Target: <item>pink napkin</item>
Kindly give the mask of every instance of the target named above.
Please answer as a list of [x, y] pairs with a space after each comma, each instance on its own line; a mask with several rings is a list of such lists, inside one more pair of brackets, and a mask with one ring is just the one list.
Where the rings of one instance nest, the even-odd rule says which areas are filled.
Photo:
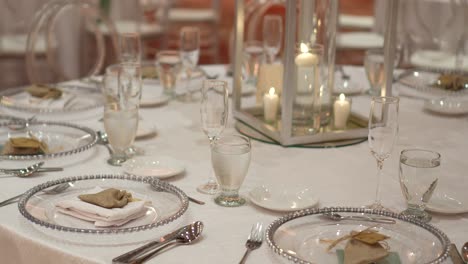
[[[146, 201], [141, 201], [131, 202], [121, 208], [116, 208], [108, 209], [82, 201], [77, 197], [72, 198], [72, 199], [60, 201], [56, 204], [59, 212], [87, 221], [94, 222], [95, 226], [99, 227], [122, 226], [130, 221], [141, 217], [145, 215], [147, 210], [145, 206], [148, 202]], [[93, 194], [102, 191], [103, 189], [99, 187], [95, 187], [95, 188], [85, 193], [88, 194]]]

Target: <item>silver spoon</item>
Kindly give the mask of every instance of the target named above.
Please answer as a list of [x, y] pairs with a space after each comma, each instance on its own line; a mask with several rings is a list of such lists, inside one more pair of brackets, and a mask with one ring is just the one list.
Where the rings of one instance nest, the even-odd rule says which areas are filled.
[[323, 213], [322, 215], [332, 220], [338, 221], [345, 220], [356, 220], [372, 222], [388, 224], [395, 224], [396, 222], [394, 219], [382, 217], [366, 215], [357, 215], [343, 216], [337, 213], [329, 212], [331, 213]]
[[467, 242], [462, 246], [461, 253], [462, 257], [465, 262], [468, 262], [468, 242]]
[[147, 254], [132, 260], [128, 263], [137, 264], [143, 263], [152, 258], [164, 249], [172, 245], [187, 245], [192, 243], [198, 239], [201, 235], [204, 226], [202, 222], [198, 221], [189, 225], [176, 236], [172, 239], [170, 239], [160, 244], [157, 249]]
[[[42, 192], [46, 194], [52, 195], [60, 193], [64, 191], [70, 187], [73, 186], [73, 183], [69, 182], [65, 183], [64, 183], [57, 185], [50, 189], [43, 190]], [[17, 202], [20, 197], [24, 195], [24, 193], [21, 194], [16, 196], [15, 196], [1, 202], [0, 203], [0, 207], [2, 207], [12, 203]]]

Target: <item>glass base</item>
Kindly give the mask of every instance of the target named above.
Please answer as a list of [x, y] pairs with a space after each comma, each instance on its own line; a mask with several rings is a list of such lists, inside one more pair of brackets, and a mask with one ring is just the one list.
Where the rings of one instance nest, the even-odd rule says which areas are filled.
[[417, 210], [413, 209], [407, 209], [402, 212], [401, 211], [401, 215], [412, 218], [414, 218], [424, 223], [431, 221], [432, 217], [431, 215], [424, 211]]
[[107, 162], [108, 164], [114, 166], [122, 166], [122, 164], [128, 159], [121, 157], [112, 157], [107, 160]]
[[200, 193], [212, 195], [217, 194], [219, 191], [219, 185], [215, 182], [209, 181], [208, 183], [201, 185], [197, 187], [197, 191], [201, 192]]
[[221, 206], [228, 207], [236, 207], [244, 205], [246, 201], [244, 201], [246, 200], [238, 195], [234, 196], [229, 196], [221, 194], [214, 199], [215, 203]]
[[383, 206], [382, 204], [378, 202], [375, 202], [369, 205], [363, 206], [363, 208], [374, 210], [379, 210], [391, 212], [395, 212], [394, 211], [388, 208]]

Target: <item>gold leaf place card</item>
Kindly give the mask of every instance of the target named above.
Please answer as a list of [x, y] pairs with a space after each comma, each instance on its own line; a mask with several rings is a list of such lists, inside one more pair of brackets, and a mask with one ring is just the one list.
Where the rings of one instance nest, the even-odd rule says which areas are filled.
[[105, 208], [111, 209], [114, 208], [121, 208], [125, 206], [130, 202], [139, 201], [139, 200], [132, 197], [132, 194], [124, 190], [119, 190], [114, 188], [110, 188], [100, 192], [92, 194], [87, 194], [79, 195], [78, 198], [83, 201], [89, 203]]
[[42, 84], [34, 84], [30, 86], [25, 90], [31, 95], [31, 96], [43, 99], [59, 99], [62, 95], [62, 91], [59, 89]]
[[49, 151], [47, 144], [43, 142], [36, 138], [20, 137], [14, 137], [9, 139], [5, 144], [2, 151], [3, 155], [32, 155], [47, 154]]
[[397, 264], [401, 263], [398, 254], [394, 252], [389, 252], [389, 247], [385, 240], [389, 239], [390, 237], [380, 233], [376, 229], [375, 231], [373, 226], [362, 231], [353, 231], [349, 234], [334, 240], [321, 239], [322, 242], [331, 243], [327, 248], [327, 252], [343, 241], [347, 241], [344, 250], [337, 250], [338, 259], [340, 264], [359, 264], [380, 263]]

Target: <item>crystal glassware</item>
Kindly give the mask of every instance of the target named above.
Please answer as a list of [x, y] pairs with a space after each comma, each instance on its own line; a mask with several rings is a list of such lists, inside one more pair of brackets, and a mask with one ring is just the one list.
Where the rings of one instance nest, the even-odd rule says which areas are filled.
[[369, 119], [369, 128], [368, 141], [371, 152], [377, 162], [378, 173], [377, 174], [377, 180], [376, 197], [374, 203], [366, 207], [373, 209], [385, 209], [381, 204], [381, 197], [380, 195], [382, 172], [384, 161], [390, 157], [394, 144], [397, 139], [398, 129], [398, 120], [399, 98], [395, 97], [372, 97]]
[[212, 165], [218, 182], [220, 186], [220, 194], [215, 198], [215, 202], [219, 205], [223, 206], [232, 207], [243, 205], [245, 203], [245, 199], [238, 195], [239, 190], [246, 176], [250, 164], [251, 156], [251, 144], [249, 138], [241, 135], [222, 135], [214, 140], [211, 145], [211, 155]]
[[104, 84], [102, 87], [103, 94], [107, 103], [114, 102], [118, 102], [119, 104], [123, 104], [127, 102], [137, 105], [139, 105], [142, 93], [142, 86], [141, 67], [139, 63], [122, 63], [120, 64], [115, 64], [107, 67], [104, 79]]
[[157, 55], [157, 65], [159, 78], [162, 84], [164, 90], [164, 94], [165, 94], [171, 97], [175, 97], [175, 88], [178, 76], [181, 70], [182, 66], [182, 62], [181, 57], [179, 52], [175, 50], [166, 50], [160, 51]]
[[401, 214], [416, 218], [424, 222], [429, 222], [432, 217], [425, 210], [426, 205], [430, 199], [437, 185], [438, 179], [442, 174], [440, 169], [441, 157], [439, 153], [433, 151], [420, 149], [406, 149], [401, 152], [400, 157], [399, 176], [401, 189], [408, 206]]
[[278, 15], [267, 15], [264, 17], [262, 30], [263, 32], [263, 45], [265, 52], [267, 56], [267, 63], [274, 63], [276, 57], [280, 50], [283, 32], [283, 24], [282, 17]]
[[199, 28], [195, 27], [182, 27], [180, 35], [180, 54], [182, 61], [182, 63], [185, 69], [187, 77], [185, 93], [185, 97], [182, 98], [187, 101], [193, 101], [193, 93], [198, 89], [193, 89], [196, 87], [191, 87], [191, 81], [192, 73], [198, 65], [199, 56], [200, 52], [200, 32]]
[[[384, 72], [384, 49], [370, 49], [365, 52], [364, 63], [365, 71], [370, 84], [370, 88], [368, 91], [369, 94], [373, 96], [381, 96], [381, 89], [383, 84]], [[394, 67], [398, 66], [400, 56], [400, 52], [396, 50], [395, 55]]]
[[127, 156], [126, 151], [130, 148], [134, 141], [138, 126], [139, 117], [138, 110], [138, 106], [129, 102], [124, 105], [117, 103], [106, 103], [104, 109], [104, 127], [110, 144], [113, 150], [112, 157], [108, 160], [108, 164], [115, 166], [121, 166], [123, 162], [127, 160]]
[[264, 51], [261, 41], [247, 41], [244, 45], [244, 64], [246, 75], [246, 83], [256, 85], [257, 80], [259, 72], [259, 69], [263, 59]]
[[140, 36], [139, 34], [135, 32], [129, 33], [123, 33], [119, 35], [120, 60], [121, 63], [140, 63], [141, 61], [142, 52]]
[[[226, 126], [228, 117], [228, 93], [227, 82], [215, 80], [205, 80], [203, 84], [202, 91], [201, 108], [200, 108], [202, 128], [204, 132], [208, 137], [211, 145], [216, 138], [220, 135]], [[197, 190], [206, 194], [214, 194], [218, 192], [218, 184], [211, 176], [208, 182], [198, 187]]]

